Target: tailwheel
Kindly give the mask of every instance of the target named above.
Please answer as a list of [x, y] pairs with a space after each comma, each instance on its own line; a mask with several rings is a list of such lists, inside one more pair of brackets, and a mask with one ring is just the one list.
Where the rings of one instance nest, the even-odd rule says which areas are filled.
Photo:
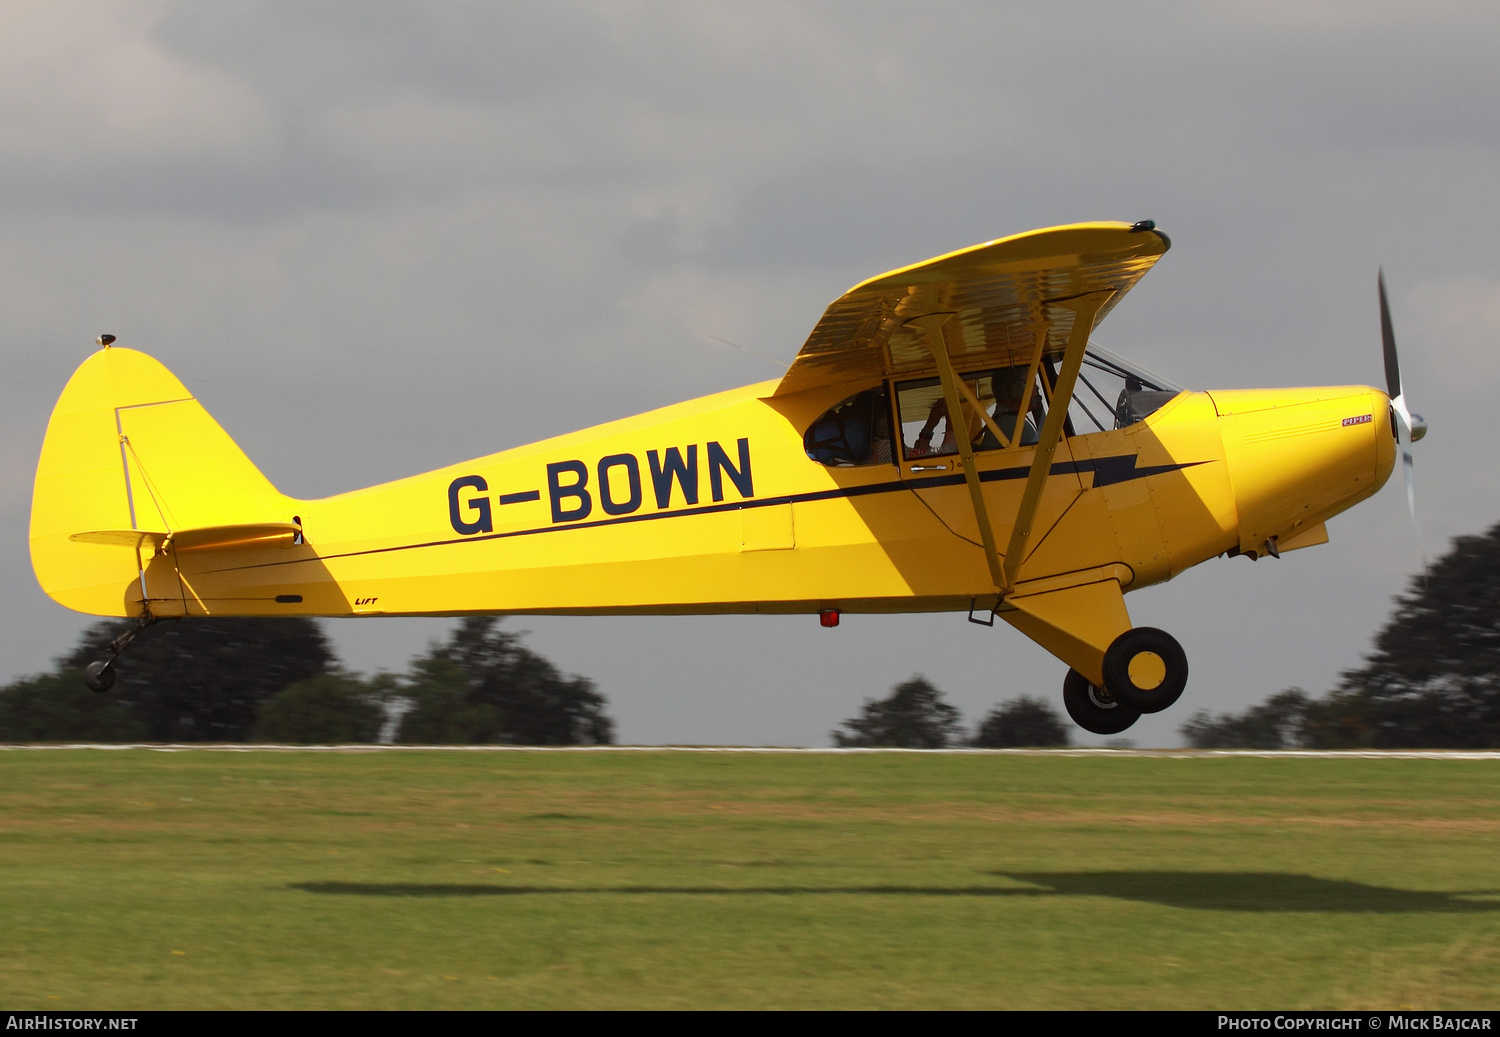
[[157, 620], [148, 610], [144, 610], [136, 626], [112, 640], [108, 646], [111, 656], [107, 661], [99, 660], [92, 662], [84, 669], [84, 684], [94, 693], [104, 693], [114, 685], [116, 679], [115, 664], [127, 647], [148, 627]]
[[96, 661], [88, 664], [84, 672], [84, 680], [87, 687], [95, 693], [102, 693], [108, 691], [115, 682], [114, 659], [107, 661]]
[[1170, 635], [1156, 628], [1138, 627], [1121, 634], [1106, 651], [1103, 664], [1105, 686], [1115, 699], [1141, 713], [1158, 713], [1175, 703], [1185, 689], [1188, 673], [1187, 657], [1180, 644]]
[[1103, 689], [1093, 685], [1078, 671], [1070, 669], [1064, 681], [1063, 695], [1065, 707], [1069, 715], [1080, 727], [1094, 734], [1105, 735], [1117, 734], [1134, 724], [1141, 714]]

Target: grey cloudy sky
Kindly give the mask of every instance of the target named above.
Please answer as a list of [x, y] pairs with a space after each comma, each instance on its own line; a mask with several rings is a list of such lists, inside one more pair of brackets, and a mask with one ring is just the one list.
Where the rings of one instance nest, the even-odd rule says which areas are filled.
[[[1374, 286], [1377, 264], [1387, 269], [1409, 396], [1434, 430], [1418, 448], [1418, 483], [1429, 554], [1500, 519], [1491, 430], [1500, 332], [1500, 7], [1461, 2], [991, 3], [613, 3], [9, 2], [0, 11], [0, 486], [0, 677], [44, 669], [89, 621], [49, 602], [34, 583], [25, 546], [31, 479], [51, 403], [103, 330], [167, 363], [285, 493], [320, 497], [778, 374], [778, 365], [717, 340], [789, 361], [829, 301], [865, 276], [1004, 234], [1075, 220], [1155, 218], [1175, 247], [1102, 327], [1098, 340], [1186, 384], [1204, 388], [1383, 382]], [[516, 620], [539, 651], [599, 682], [628, 742], [826, 744], [828, 730], [914, 671], [935, 681], [972, 721], [999, 700], [1028, 692], [1058, 699], [1064, 667], [1011, 629], [982, 630], [956, 616], [850, 617], [834, 632], [803, 616]], [[1182, 703], [1130, 731], [1140, 745], [1170, 745], [1194, 708], [1239, 709], [1291, 684], [1322, 692], [1360, 656], [1419, 561], [1397, 477], [1378, 497], [1330, 523], [1331, 544], [1274, 561], [1218, 560], [1128, 599], [1135, 622], [1172, 630], [1188, 650], [1194, 674]], [[328, 624], [351, 668], [400, 668], [445, 622], [367, 619]]]

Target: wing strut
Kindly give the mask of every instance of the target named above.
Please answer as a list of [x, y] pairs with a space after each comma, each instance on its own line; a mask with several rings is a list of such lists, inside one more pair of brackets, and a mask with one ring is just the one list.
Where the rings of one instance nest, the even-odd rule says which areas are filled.
[[[1110, 289], [1048, 304], [1073, 311], [1074, 320], [1058, 376], [1050, 394], [1047, 417], [1040, 434], [1006, 552], [1000, 555], [984, 498], [962, 404], [965, 400], [1002, 445], [1010, 441], [954, 373], [950, 353], [963, 345], [961, 326], [952, 313], [929, 314], [906, 322], [925, 331], [925, 342], [936, 364], [979, 532], [994, 585], [1003, 597], [1013, 590], [1063, 429], [1089, 338], [1098, 313], [1116, 293]], [[1031, 366], [1033, 380], [1047, 336], [1041, 335]], [[1030, 387], [1028, 383], [1027, 403], [1029, 407]]]
[[1012, 590], [1032, 532], [1032, 527], [1051, 468], [1053, 457], [1067, 418], [1068, 411], [1088, 342], [1098, 313], [1116, 293], [1111, 289], [1051, 303], [1050, 307], [1072, 309], [1074, 321], [1058, 375], [1050, 394], [1047, 417], [1035, 448], [1035, 453], [1004, 558], [1002, 591]]
[[[907, 323], [926, 331], [926, 343], [934, 358], [945, 395], [949, 428], [953, 430], [988, 565], [996, 588], [1004, 595], [1010, 588], [998, 554], [993, 531], [984, 501], [977, 467], [960, 398], [960, 384], [954, 375], [949, 356], [949, 348], [962, 345], [962, 330], [953, 313], [926, 314]], [[992, 419], [986, 419], [986, 425], [993, 425]], [[977, 406], [976, 410], [983, 416], [983, 409]], [[965, 395], [973, 398], [963, 386]]]

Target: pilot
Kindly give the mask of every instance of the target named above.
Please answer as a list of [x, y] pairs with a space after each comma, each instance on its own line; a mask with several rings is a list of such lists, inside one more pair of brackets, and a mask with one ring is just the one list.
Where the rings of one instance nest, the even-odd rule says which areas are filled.
[[[1014, 367], [995, 373], [992, 377], [992, 387], [997, 401], [992, 416], [996, 425], [1008, 435], [1013, 436], [1016, 422], [1026, 391], [1028, 368]], [[1040, 401], [1034, 400], [1033, 405], [1021, 431], [1019, 446], [1034, 445], [1038, 440], [1035, 418], [1040, 409]], [[999, 446], [995, 436], [986, 428], [977, 449], [993, 449]]]

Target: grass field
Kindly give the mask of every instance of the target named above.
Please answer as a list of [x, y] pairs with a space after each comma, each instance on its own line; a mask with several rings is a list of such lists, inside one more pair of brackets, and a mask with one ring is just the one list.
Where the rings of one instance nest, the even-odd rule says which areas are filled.
[[1500, 760], [892, 754], [567, 753], [402, 751], [359, 753], [19, 750], [0, 754], [0, 1008], [914, 1007], [1081, 1008], [1495, 1008], [1500, 998]]

